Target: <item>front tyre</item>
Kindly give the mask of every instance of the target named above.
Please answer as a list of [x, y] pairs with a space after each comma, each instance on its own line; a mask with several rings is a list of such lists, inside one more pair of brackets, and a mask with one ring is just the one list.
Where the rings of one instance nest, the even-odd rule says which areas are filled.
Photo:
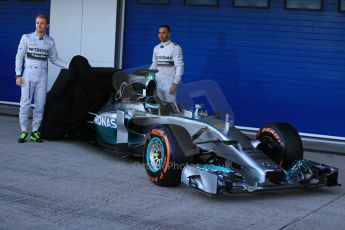
[[192, 163], [196, 153], [196, 149], [192, 142], [190, 135], [183, 127], [177, 125], [173, 125], [160, 125], [152, 129], [149, 133], [145, 142], [143, 158], [146, 172], [148, 177], [154, 184], [162, 186], [176, 186], [180, 184], [182, 168], [188, 163]]
[[256, 135], [256, 139], [261, 142], [258, 146], [259, 149], [267, 155], [274, 161], [279, 164], [286, 169], [290, 169], [294, 161], [303, 159], [303, 145], [300, 137], [297, 131], [294, 127], [287, 123], [281, 122], [275, 122], [277, 123], [272, 123], [260, 128]]

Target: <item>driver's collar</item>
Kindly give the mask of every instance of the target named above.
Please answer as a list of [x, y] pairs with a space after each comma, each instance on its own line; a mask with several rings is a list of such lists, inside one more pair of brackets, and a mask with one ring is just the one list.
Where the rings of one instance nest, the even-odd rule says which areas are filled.
[[161, 42], [161, 45], [166, 46], [172, 41], [169, 40], [165, 42]]
[[46, 38], [46, 33], [43, 34], [43, 36], [39, 36], [36, 30], [34, 33], [36, 38], [40, 40], [44, 40], [42, 39]]

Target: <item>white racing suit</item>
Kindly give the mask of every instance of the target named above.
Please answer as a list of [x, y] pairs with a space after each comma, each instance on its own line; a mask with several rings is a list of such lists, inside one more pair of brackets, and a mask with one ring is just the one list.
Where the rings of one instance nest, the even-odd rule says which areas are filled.
[[[48, 65], [47, 61], [48, 59], [54, 64], [62, 68], [68, 69], [68, 64], [59, 59], [55, 46], [54, 40], [47, 35], [40, 37], [36, 35], [36, 32], [25, 34], [21, 38], [16, 57], [15, 68], [16, 75], [22, 75], [23, 81], [21, 88], [21, 93], [19, 119], [22, 132], [28, 132], [28, 121], [32, 97], [34, 94], [34, 105], [32, 127], [32, 131], [37, 131], [40, 126], [43, 114], [47, 90], [47, 77], [48, 71], [47, 69]], [[25, 58], [25, 64], [24, 73], [22, 74], [23, 62]]]
[[177, 85], [181, 82], [181, 77], [183, 74], [184, 68], [183, 55], [181, 47], [175, 43], [170, 41], [164, 42], [166, 43], [161, 43], [154, 47], [152, 60], [152, 64], [150, 69], [157, 69], [158, 73], [156, 74], [157, 88], [157, 96], [163, 101], [176, 103], [176, 94], [170, 94], [170, 89], [173, 84]]

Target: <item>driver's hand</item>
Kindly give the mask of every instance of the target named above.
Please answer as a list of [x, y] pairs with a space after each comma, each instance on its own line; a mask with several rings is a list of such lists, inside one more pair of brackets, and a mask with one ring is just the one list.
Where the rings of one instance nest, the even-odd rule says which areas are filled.
[[176, 94], [177, 89], [177, 85], [175, 85], [173, 84], [170, 88], [170, 94]]
[[16, 76], [16, 85], [18, 86], [22, 86], [23, 82], [22, 76], [18, 75], [20, 76]]

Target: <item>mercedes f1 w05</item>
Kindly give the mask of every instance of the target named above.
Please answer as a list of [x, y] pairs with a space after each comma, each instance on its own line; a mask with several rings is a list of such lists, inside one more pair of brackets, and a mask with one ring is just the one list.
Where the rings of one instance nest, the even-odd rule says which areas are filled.
[[338, 185], [338, 169], [334, 167], [308, 160], [303, 158], [303, 148], [301, 139], [295, 128], [286, 122], [277, 122], [266, 125], [257, 132], [255, 139], [251, 139], [233, 125], [231, 114], [224, 114], [208, 115], [201, 104], [196, 104], [192, 110], [183, 109], [178, 103], [170, 103], [161, 101], [155, 94], [156, 88], [155, 71], [143, 67], [115, 73], [112, 80], [114, 89], [111, 99], [103, 107], [89, 122], [94, 134], [92, 142], [109, 150], [128, 156], [138, 156], [143, 158], [147, 176], [154, 184], [162, 186], [176, 186], [182, 183], [186, 186], [211, 195], [224, 192], [233, 193], [252, 192], [266, 190], [301, 188], [307, 188]]

